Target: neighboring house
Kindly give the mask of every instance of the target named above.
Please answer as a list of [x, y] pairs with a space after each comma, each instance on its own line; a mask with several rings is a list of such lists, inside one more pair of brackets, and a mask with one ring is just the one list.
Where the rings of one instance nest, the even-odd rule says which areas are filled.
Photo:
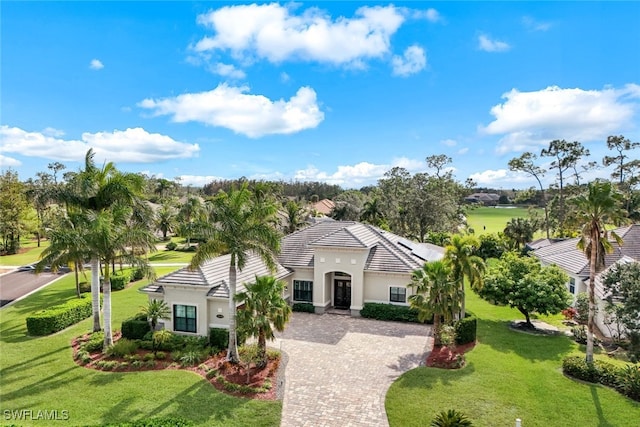
[[316, 212], [325, 216], [329, 216], [334, 208], [335, 208], [335, 204], [332, 200], [328, 199], [324, 199], [312, 204], [311, 205], [311, 209]]
[[[566, 272], [570, 278], [567, 288], [574, 297], [579, 293], [588, 291], [589, 275], [589, 262], [584, 253], [577, 248], [578, 237], [559, 241], [550, 240], [538, 245], [531, 253], [540, 259], [544, 265], [556, 264]], [[613, 265], [618, 262], [640, 261], [640, 223], [614, 230], [623, 240], [624, 244], [620, 246], [614, 241], [610, 241], [614, 249], [612, 253], [605, 256], [605, 265], [596, 276], [595, 283], [595, 294], [598, 307], [598, 313], [596, 319], [596, 324], [603, 334], [609, 335], [609, 331], [604, 322], [605, 314], [604, 291], [600, 277]]]
[[496, 206], [500, 198], [499, 194], [493, 193], [474, 193], [463, 199], [467, 202], [472, 203], [480, 203], [486, 206]]
[[[426, 243], [416, 243], [370, 225], [356, 222], [323, 221], [283, 237], [276, 272], [272, 273], [256, 255], [250, 255], [244, 269], [237, 274], [238, 293], [244, 290], [244, 283], [252, 283], [257, 275], [273, 275], [287, 284], [283, 297], [291, 303], [312, 303], [316, 313], [323, 313], [328, 309], [350, 310], [351, 316], [358, 316], [365, 302], [374, 302], [407, 305], [411, 290], [409, 286], [412, 272], [426, 262], [441, 259], [444, 255], [444, 248]], [[205, 335], [211, 327], [228, 328], [228, 299], [229, 255], [212, 259], [193, 271], [184, 268], [161, 278], [141, 290], [151, 298], [164, 300], [171, 308], [172, 318], [165, 322], [165, 328], [172, 331]]]

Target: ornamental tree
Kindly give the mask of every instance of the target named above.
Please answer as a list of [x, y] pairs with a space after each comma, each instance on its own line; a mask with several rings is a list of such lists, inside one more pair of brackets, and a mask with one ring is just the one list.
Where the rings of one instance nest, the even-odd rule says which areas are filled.
[[526, 256], [521, 256], [512, 252], [506, 252], [498, 262], [490, 266], [484, 280], [484, 287], [477, 291], [482, 298], [494, 304], [501, 305], [508, 305], [519, 310], [525, 317], [527, 326], [533, 328], [530, 318], [532, 312], [545, 315], [558, 313], [569, 306], [571, 302], [571, 296], [565, 287], [569, 277], [561, 269], [554, 265], [547, 267], [542, 267], [538, 259]]

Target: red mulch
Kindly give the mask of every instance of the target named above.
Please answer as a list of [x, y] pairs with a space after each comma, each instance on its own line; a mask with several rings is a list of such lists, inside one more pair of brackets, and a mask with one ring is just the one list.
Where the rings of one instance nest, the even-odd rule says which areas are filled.
[[465, 363], [464, 354], [475, 347], [475, 342], [459, 345], [452, 348], [445, 346], [434, 347], [430, 353], [426, 360], [425, 365], [429, 367], [434, 367], [446, 369], [458, 369], [464, 367]]
[[[218, 390], [224, 393], [238, 397], [250, 398], [260, 400], [276, 400], [276, 379], [280, 358], [269, 359], [266, 367], [261, 369], [250, 368], [249, 380], [247, 383], [247, 373], [244, 367], [239, 364], [232, 364], [226, 361], [226, 351], [223, 351], [192, 367], [182, 367], [178, 361], [173, 361], [170, 352], [165, 352], [166, 358], [162, 360], [154, 360], [154, 366], [147, 366], [147, 360], [142, 367], [133, 367], [130, 361], [128, 366], [123, 368], [119, 367], [112, 372], [132, 372], [170, 369], [191, 371], [203, 377]], [[73, 357], [77, 364], [86, 368], [97, 370], [106, 371], [97, 366], [96, 362], [103, 360], [108, 361], [127, 362], [124, 358], [110, 357], [99, 351], [90, 354], [91, 362], [83, 365], [76, 358], [76, 354], [79, 350], [81, 344], [88, 340], [89, 333], [81, 337], [72, 339]], [[271, 383], [271, 388], [265, 392], [232, 392], [225, 389], [223, 385], [217, 381], [215, 377], [207, 380], [206, 373], [211, 369], [215, 369], [224, 377], [226, 381], [241, 385], [255, 388], [262, 387], [267, 378]], [[143, 359], [145, 355], [153, 351], [139, 349], [135, 352]], [[118, 332], [114, 334], [114, 343], [120, 338], [121, 334]]]

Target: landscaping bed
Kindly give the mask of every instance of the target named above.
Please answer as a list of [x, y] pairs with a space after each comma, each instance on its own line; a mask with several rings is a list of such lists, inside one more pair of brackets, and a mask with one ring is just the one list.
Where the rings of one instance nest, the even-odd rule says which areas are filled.
[[475, 342], [454, 346], [442, 346], [434, 347], [427, 357], [425, 362], [425, 366], [446, 369], [458, 369], [465, 366], [465, 359], [464, 354], [475, 347]]
[[[226, 350], [219, 351], [211, 348], [198, 350], [189, 348], [173, 351], [155, 351], [139, 347], [144, 346], [144, 341], [128, 340], [121, 337], [121, 333], [117, 332], [114, 336], [114, 348], [121, 347], [124, 342], [132, 348], [125, 354], [113, 354], [113, 352], [103, 352], [101, 346], [97, 345], [100, 341], [95, 334], [85, 334], [72, 340], [73, 358], [79, 365], [96, 370], [118, 372], [131, 372], [161, 370], [187, 370], [202, 376], [218, 390], [230, 395], [261, 400], [276, 400], [276, 390], [278, 369], [280, 362], [280, 353], [274, 350], [267, 350], [268, 361], [265, 367], [259, 368], [252, 364], [232, 364], [226, 360]], [[250, 350], [250, 346], [240, 348], [240, 354]]]

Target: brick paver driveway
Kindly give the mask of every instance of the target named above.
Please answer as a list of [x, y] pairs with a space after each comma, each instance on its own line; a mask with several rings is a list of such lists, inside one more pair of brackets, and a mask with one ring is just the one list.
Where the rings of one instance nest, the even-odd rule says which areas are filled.
[[319, 315], [304, 313], [294, 313], [284, 333], [280, 334], [276, 343], [288, 356], [285, 374], [282, 420], [282, 427], [306, 426], [388, 426], [384, 405], [385, 395], [391, 383], [402, 373], [419, 365], [432, 344], [429, 326], [394, 322], [385, 322], [334, 314]]

